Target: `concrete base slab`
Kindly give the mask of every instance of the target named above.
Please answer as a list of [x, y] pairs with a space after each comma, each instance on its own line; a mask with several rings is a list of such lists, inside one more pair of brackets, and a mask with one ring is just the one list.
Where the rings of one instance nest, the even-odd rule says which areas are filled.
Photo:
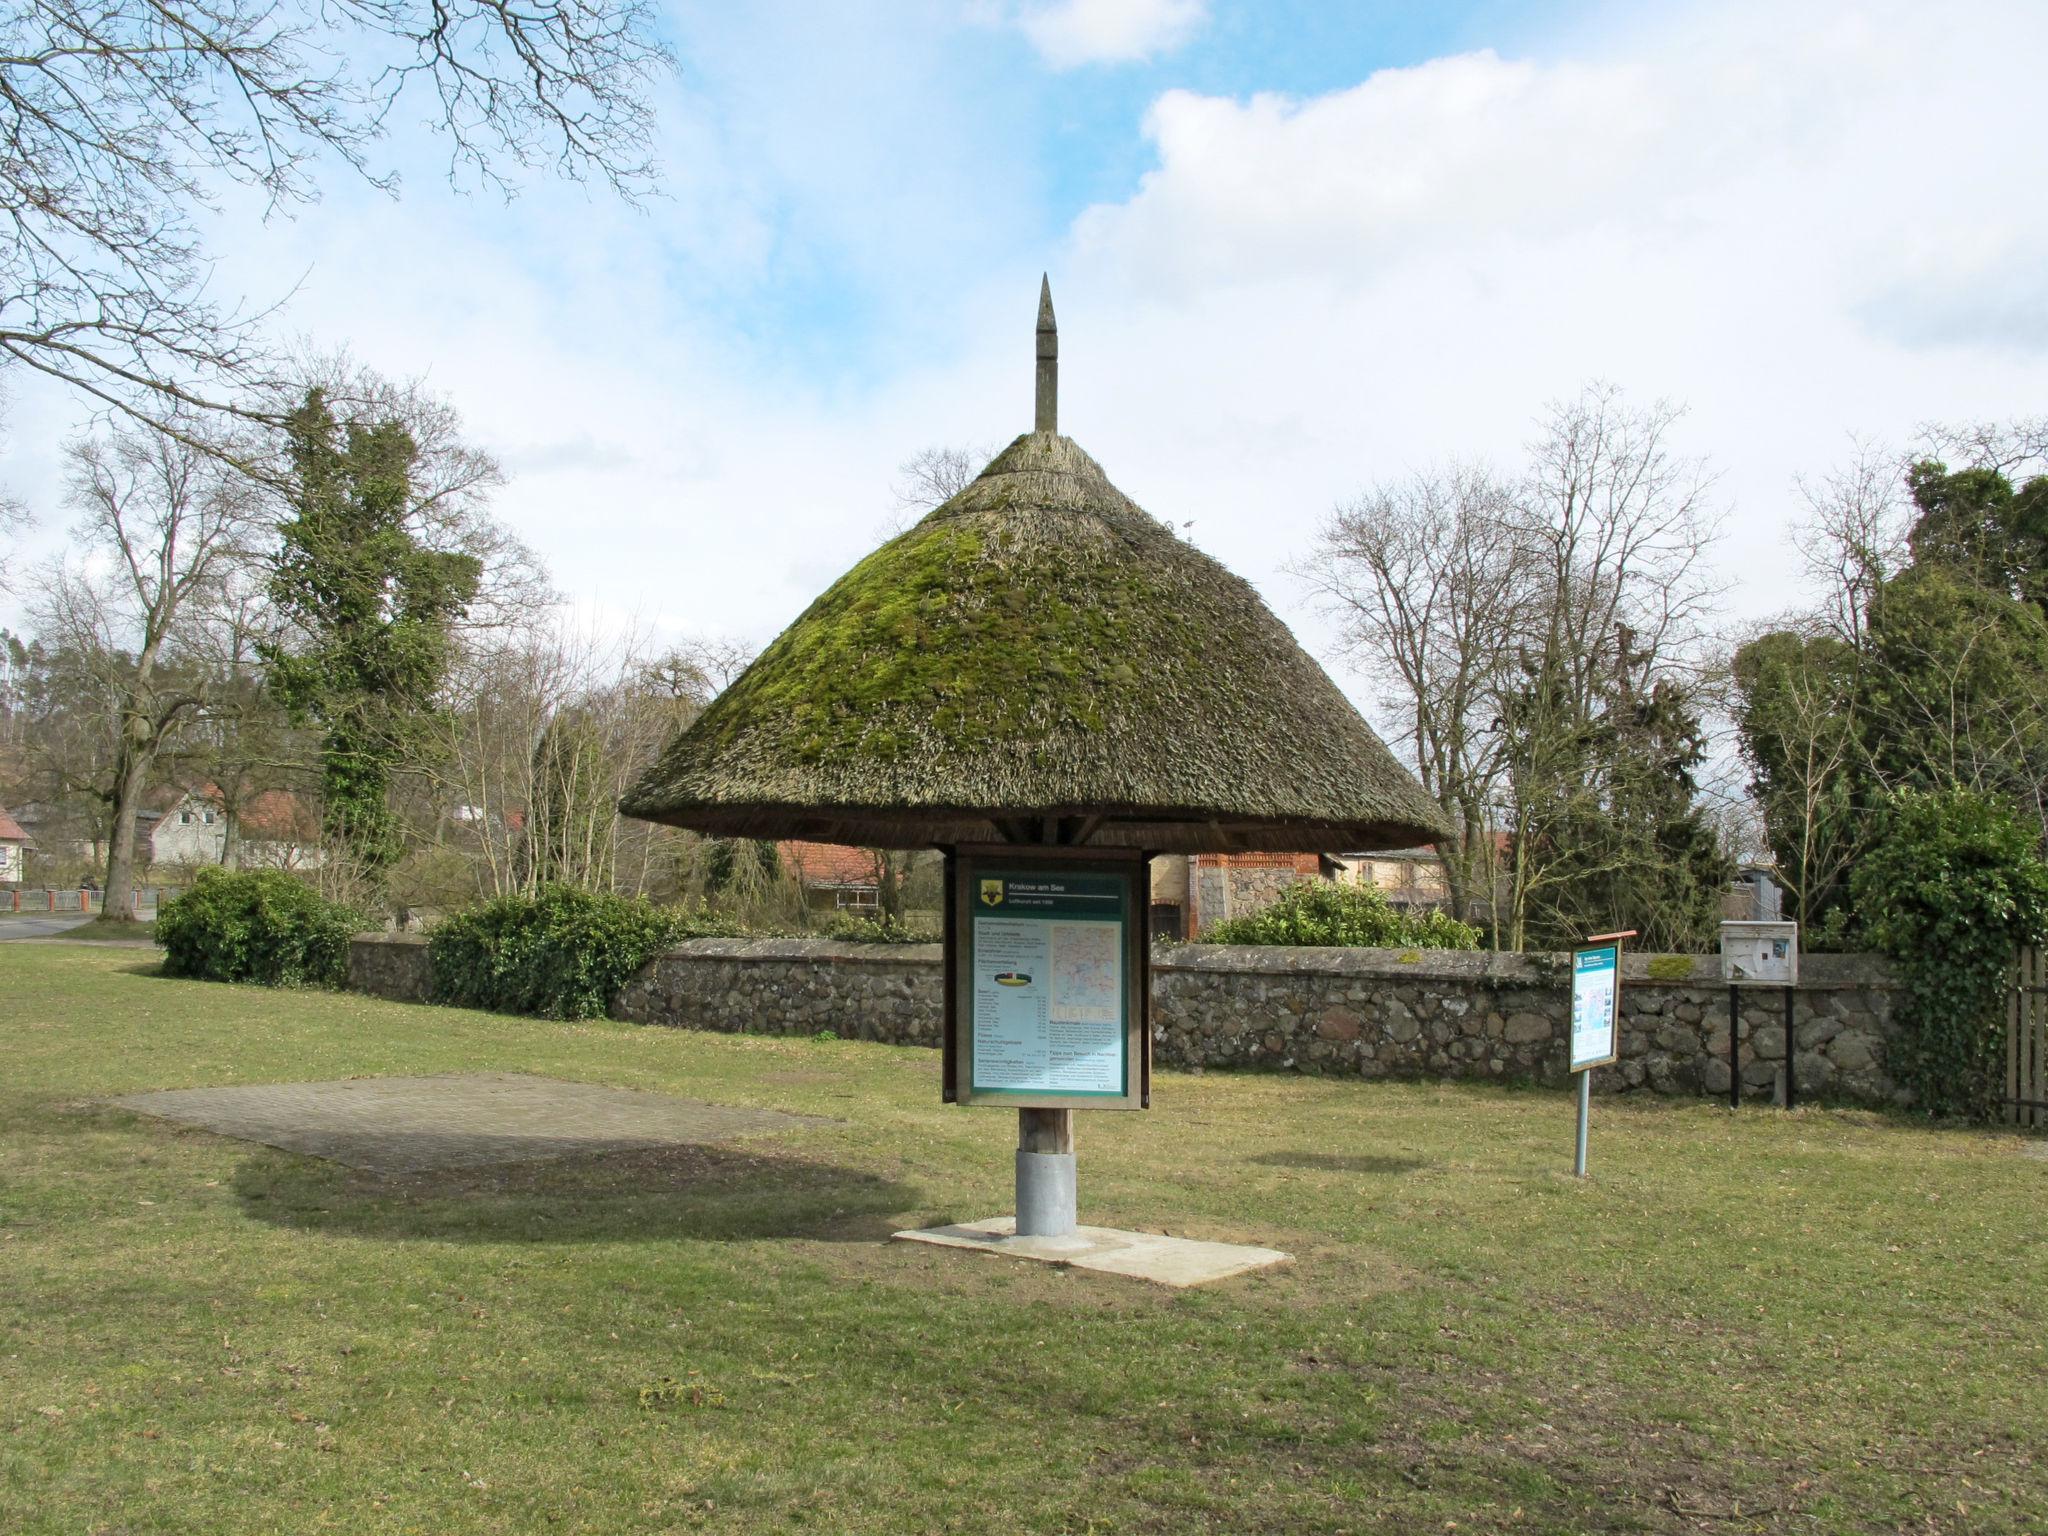
[[1081, 1225], [1070, 1234], [1057, 1237], [1018, 1237], [1013, 1217], [999, 1217], [977, 1222], [894, 1233], [892, 1239], [1029, 1259], [1144, 1280], [1176, 1288], [1205, 1284], [1291, 1261], [1288, 1254], [1268, 1248], [1194, 1240]]

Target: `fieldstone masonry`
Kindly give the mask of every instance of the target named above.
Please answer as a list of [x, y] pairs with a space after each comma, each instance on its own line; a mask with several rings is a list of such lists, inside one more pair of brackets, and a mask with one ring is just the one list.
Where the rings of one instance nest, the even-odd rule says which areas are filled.
[[[1253, 1067], [1375, 1077], [1565, 1082], [1568, 1000], [1566, 956], [1186, 945], [1160, 948], [1154, 958], [1155, 1061], [1170, 1068]], [[615, 1018], [719, 1031], [843, 1037], [936, 1047], [942, 1012], [940, 952], [937, 945], [883, 946], [778, 939], [692, 941], [651, 962], [614, 1003]], [[1715, 957], [1628, 955], [1625, 962], [1620, 1062], [1595, 1076], [1597, 1090], [1719, 1095], [1728, 1091], [1728, 996]], [[1793, 1015], [1794, 1060], [1800, 1094], [1876, 1106], [1903, 1100], [1886, 1069], [1895, 984], [1883, 960], [1867, 955], [1803, 956]], [[1748, 1093], [1771, 1094], [1782, 1077], [1786, 1048], [1782, 992], [1762, 987], [1742, 993], [1737, 1062]], [[366, 935], [355, 941], [350, 986], [411, 1001], [429, 995], [425, 947], [416, 939]]]
[[424, 1003], [431, 1001], [433, 991], [427, 939], [423, 935], [399, 933], [358, 934], [352, 941], [347, 972], [348, 989], [399, 1001]]

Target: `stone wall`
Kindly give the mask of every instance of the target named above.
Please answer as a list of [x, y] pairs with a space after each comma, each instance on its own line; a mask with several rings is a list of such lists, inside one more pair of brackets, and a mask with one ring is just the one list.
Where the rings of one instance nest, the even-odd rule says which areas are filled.
[[[1299, 949], [1184, 945], [1159, 949], [1154, 964], [1155, 1061], [1177, 1068], [1257, 1067], [1359, 1076], [1565, 1082], [1568, 999], [1566, 957], [1430, 951]], [[840, 1037], [937, 1046], [942, 1006], [939, 947], [777, 940], [693, 940], [651, 962], [616, 1000], [613, 1016], [638, 1022], [723, 1031]], [[1728, 995], [1713, 957], [1629, 955], [1625, 959], [1621, 1061], [1594, 1079], [1602, 1090], [1721, 1095], [1728, 1089]], [[1895, 1102], [1898, 1092], [1885, 1067], [1895, 989], [1889, 970], [1876, 956], [1804, 956], [1792, 1025], [1799, 1092], [1869, 1105]], [[1737, 1044], [1746, 1091], [1769, 1095], [1780, 1082], [1786, 1051], [1782, 992], [1757, 988], [1743, 993]], [[429, 993], [425, 946], [416, 936], [365, 935], [355, 940], [350, 986], [417, 1001]]]
[[713, 1030], [811, 1036], [828, 1030], [843, 1038], [937, 1047], [940, 1043], [943, 1003], [940, 945], [859, 945], [825, 940], [779, 939], [749, 940], [705, 939], [688, 942], [649, 963], [614, 1001], [613, 1017], [636, 1022]]
[[[1424, 951], [1257, 948], [1189, 945], [1171, 951], [1154, 968], [1155, 1061], [1174, 1066], [1266, 1066], [1374, 1077], [1494, 1079], [1562, 1083], [1569, 1077], [1567, 956]], [[1627, 955], [1624, 962], [1620, 1061], [1594, 1078], [1599, 1090], [1645, 1089], [1668, 1094], [1723, 1094], [1728, 1089], [1728, 997], [1716, 957]], [[1800, 1092], [1871, 1104], [1893, 1102], [1897, 1089], [1885, 1070], [1894, 988], [1889, 971], [1877, 956], [1804, 956], [1794, 1007], [1794, 1055]], [[1779, 1084], [1785, 1060], [1783, 992], [1754, 988], [1742, 994], [1736, 1046], [1746, 1091], [1772, 1092]]]
[[427, 940], [422, 934], [380, 933], [361, 933], [352, 938], [347, 973], [348, 989], [399, 1001], [424, 1002], [432, 1000], [432, 981]]

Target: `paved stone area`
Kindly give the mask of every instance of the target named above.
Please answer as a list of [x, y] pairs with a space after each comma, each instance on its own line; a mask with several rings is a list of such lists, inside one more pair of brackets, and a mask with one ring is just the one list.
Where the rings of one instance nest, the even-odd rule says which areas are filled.
[[121, 1107], [242, 1139], [378, 1172], [400, 1173], [722, 1141], [741, 1136], [785, 1132], [828, 1121], [773, 1111], [710, 1104], [661, 1094], [507, 1072], [189, 1089], [131, 1095], [110, 1101]]
[[1268, 1248], [1169, 1237], [1165, 1235], [1080, 1226], [1066, 1237], [1017, 1237], [1014, 1217], [1000, 1217], [966, 1224], [896, 1232], [893, 1239], [982, 1253], [1006, 1255], [1143, 1280], [1175, 1288], [1206, 1284], [1290, 1261], [1290, 1254]]

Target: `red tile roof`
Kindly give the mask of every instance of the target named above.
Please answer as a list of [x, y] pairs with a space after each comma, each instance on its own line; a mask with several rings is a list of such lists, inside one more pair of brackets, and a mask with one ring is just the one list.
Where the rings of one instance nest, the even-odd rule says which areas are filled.
[[876, 886], [879, 882], [878, 856], [871, 850], [840, 845], [791, 840], [777, 844], [783, 864], [792, 870], [802, 884], [826, 886]]
[[30, 840], [27, 834], [8, 812], [4, 806], [0, 806], [0, 841], [17, 841], [26, 843]]
[[[288, 790], [266, 790], [250, 796], [240, 808], [240, 833], [246, 841], [315, 844], [319, 837], [319, 818], [306, 798]], [[216, 785], [208, 781], [189, 791], [189, 798], [218, 807], [225, 797]]]
[[271, 790], [258, 793], [247, 801], [240, 812], [241, 832], [245, 840], [313, 844], [319, 839], [319, 822], [310, 805], [301, 797], [289, 791]]

